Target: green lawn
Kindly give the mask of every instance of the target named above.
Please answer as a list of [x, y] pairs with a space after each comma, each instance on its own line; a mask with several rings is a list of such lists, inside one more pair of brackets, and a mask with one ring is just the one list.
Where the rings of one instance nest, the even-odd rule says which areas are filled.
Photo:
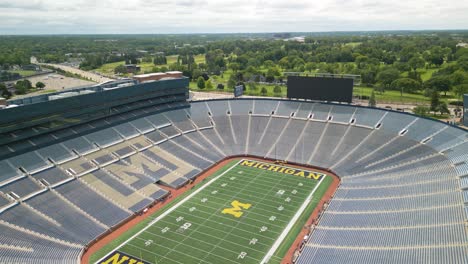
[[8, 72], [14, 73], [18, 73], [19, 74], [23, 77], [26, 77], [36, 74], [36, 71], [28, 70], [9, 70]]
[[[417, 71], [421, 76], [422, 81], [424, 82], [430, 79], [431, 78], [433, 73], [439, 70], [439, 68], [430, 68], [428, 69], [417, 69]], [[408, 72], [404, 72], [400, 74], [402, 77], [406, 77], [408, 76]]]
[[[141, 68], [140, 74], [141, 73], [148, 72], [152, 72], [153, 67], [167, 67], [171, 64], [176, 63], [178, 55], [173, 55], [169, 56], [166, 56], [167, 62], [167, 64], [163, 65], [155, 65], [151, 62], [143, 62], [139, 64], [138, 64]], [[122, 65], [125, 64], [125, 61], [118, 61], [120, 62], [109, 63], [105, 64], [98, 68], [94, 70], [92, 70], [106, 75], [114, 75], [114, 70], [118, 65]], [[204, 63], [205, 61], [205, 55], [203, 54], [199, 54], [194, 57], [196, 63]]]
[[[430, 104], [430, 98], [423, 95], [422, 92], [416, 93], [403, 93], [402, 97], [400, 91], [392, 90], [388, 90], [383, 93], [375, 93], [377, 103], [402, 103]], [[354, 96], [370, 96], [372, 92], [373, 88], [369, 87], [355, 87], [353, 92]], [[447, 96], [441, 94], [440, 100], [447, 102], [456, 99], [451, 93], [447, 93]]]
[[[269, 263], [279, 263], [331, 182], [331, 178], [327, 175], [321, 180], [291, 175], [289, 168], [276, 167], [278, 172], [243, 165], [252, 162], [244, 162], [229, 164], [216, 174], [208, 178], [205, 184], [196, 188], [155, 214], [119, 239], [91, 257], [92, 264], [108, 253], [116, 251], [149, 263], [260, 263], [269, 252], [276, 252], [271, 257]], [[281, 235], [296, 214], [297, 224], [292, 225], [287, 236], [279, 240]], [[113, 252], [104, 259], [114, 256]], [[115, 248], [126, 241], [121, 247]], [[274, 243], [280, 247], [273, 247]], [[310, 172], [304, 172], [306, 176]], [[137, 234], [128, 240], [133, 234]]]
[[48, 90], [44, 90], [40, 91], [40, 94], [44, 94], [57, 92], [57, 90], [53, 89], [46, 89]]

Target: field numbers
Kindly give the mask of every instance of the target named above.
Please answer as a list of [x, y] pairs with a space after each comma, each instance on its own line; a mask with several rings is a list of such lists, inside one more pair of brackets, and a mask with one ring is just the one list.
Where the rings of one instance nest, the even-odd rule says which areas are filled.
[[271, 216], [269, 219], [269, 221], [275, 221], [276, 220], [276, 216]]
[[230, 177], [231, 182], [232, 181], [236, 179], [236, 177]]
[[189, 208], [189, 211], [192, 212], [196, 210], [196, 207], [193, 207]]
[[285, 192], [285, 190], [278, 190], [276, 194], [276, 196], [280, 196], [284, 194]]
[[237, 259], [244, 259], [247, 255], [247, 253], [246, 252], [242, 252], [238, 255]]
[[288, 204], [291, 200], [290, 196], [289, 198], [288, 196], [285, 200], [285, 202], [288, 202]]
[[186, 230], [192, 225], [190, 222], [188, 222], [184, 224], [179, 228]]
[[169, 227], [165, 227], [161, 230], [161, 234], [162, 232], [163, 234], [169, 231], [171, 229]]
[[224, 183], [220, 186], [222, 187], [226, 187], [227, 185], [227, 183]]
[[189, 228], [190, 228], [192, 224], [190, 222], [186, 222], [188, 223], [184, 223], [182, 226], [181, 225], [177, 231], [178, 232], [180, 233], [185, 231]]
[[180, 216], [176, 218], [176, 222], [179, 222], [183, 220], [185, 218], [181, 216]]
[[254, 238], [252, 238], [249, 243], [249, 245], [255, 245], [258, 241], [258, 239]]
[[298, 186], [303, 186], [303, 183], [299, 183]]
[[201, 201], [203, 203], [205, 203], [209, 200], [206, 198], [202, 198]]
[[260, 232], [264, 232], [268, 230], [269, 229], [265, 226], [263, 226], [260, 228]]
[[145, 245], [146, 247], [150, 246], [153, 242], [154, 241], [150, 239], [150, 240], [145, 241]]
[[210, 193], [214, 195], [218, 193], [218, 191], [216, 190], [215, 190]]
[[294, 189], [291, 193], [293, 194], [297, 194], [298, 191]]
[[284, 209], [284, 208], [281, 204], [277, 209], [279, 211], [285, 210]]

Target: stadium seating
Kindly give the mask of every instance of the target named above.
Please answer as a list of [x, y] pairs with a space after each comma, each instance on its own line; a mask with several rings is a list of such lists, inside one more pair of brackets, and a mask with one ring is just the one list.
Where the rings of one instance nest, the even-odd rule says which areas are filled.
[[[257, 99], [193, 101], [187, 109], [182, 103], [139, 109], [46, 134], [9, 147], [8, 152], [14, 154], [27, 147], [34, 150], [0, 160], [0, 246], [0, 263], [35, 263], [47, 259], [51, 263], [76, 263], [84, 246], [111, 227], [115, 226], [133, 214], [168, 195], [167, 188], [179, 188], [213, 164], [228, 156], [245, 154], [312, 165], [330, 169], [341, 177], [341, 184], [307, 242], [297, 263], [468, 263], [468, 236], [466, 226], [468, 215], [468, 132], [436, 121], [390, 111], [354, 106], [301, 101]], [[34, 149], [36, 143], [46, 142], [55, 139], [51, 145]]]

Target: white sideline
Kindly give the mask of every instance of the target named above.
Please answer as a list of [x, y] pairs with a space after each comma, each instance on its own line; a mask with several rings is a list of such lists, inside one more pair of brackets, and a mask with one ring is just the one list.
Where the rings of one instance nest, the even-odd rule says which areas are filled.
[[274, 254], [281, 244], [296, 222], [300, 216], [305, 210], [308, 205], [312, 200], [313, 195], [322, 182], [325, 178], [327, 176], [324, 176], [314, 188], [304, 202], [296, 213], [283, 231], [275, 242], [272, 247], [265, 256], [260, 263], [262, 264], [266, 264]]
[[94, 263], [96, 264], [100, 263], [102, 261], [115, 251], [119, 249], [149, 228], [157, 222], [175, 210], [181, 205], [204, 189], [205, 188], [210, 185], [219, 178], [228, 172], [242, 162], [245, 159], [241, 159], [241, 160], [219, 175], [212, 179], [201, 187], [180, 201], [174, 206], [173, 206], [163, 213], [157, 217], [152, 221], [144, 228], [128, 239], [112, 250], [96, 262]]

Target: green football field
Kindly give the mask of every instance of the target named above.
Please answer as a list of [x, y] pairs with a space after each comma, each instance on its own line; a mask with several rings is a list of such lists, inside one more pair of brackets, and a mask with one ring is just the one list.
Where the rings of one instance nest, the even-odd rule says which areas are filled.
[[304, 224], [332, 181], [331, 177], [323, 174], [275, 164], [244, 159], [239, 161], [232, 162], [189, 192], [150, 217], [144, 225], [140, 225], [117, 241], [97, 252], [91, 260], [96, 263], [133, 263], [245, 263], [279, 263], [297, 236]]

